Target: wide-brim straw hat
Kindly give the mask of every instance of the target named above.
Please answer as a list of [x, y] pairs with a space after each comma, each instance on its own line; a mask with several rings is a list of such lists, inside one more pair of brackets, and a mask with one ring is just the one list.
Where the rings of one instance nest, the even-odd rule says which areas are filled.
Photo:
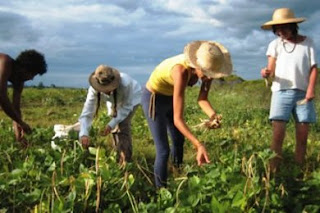
[[267, 30], [271, 30], [273, 25], [285, 24], [294, 23], [300, 23], [306, 20], [306, 19], [302, 17], [298, 18], [295, 17], [294, 13], [291, 9], [287, 8], [279, 8], [274, 11], [272, 18], [272, 20], [265, 23], [261, 26], [262, 29]]
[[99, 92], [108, 93], [115, 90], [119, 85], [120, 81], [120, 72], [117, 70], [111, 67], [104, 65], [99, 65], [96, 69], [89, 77], [89, 82], [92, 87], [97, 91]]
[[232, 73], [232, 63], [230, 54], [226, 48], [221, 44], [217, 42], [213, 41], [206, 41], [198, 40], [188, 43], [184, 48], [184, 54], [190, 66], [201, 70], [205, 76], [213, 78], [219, 78], [227, 76]]

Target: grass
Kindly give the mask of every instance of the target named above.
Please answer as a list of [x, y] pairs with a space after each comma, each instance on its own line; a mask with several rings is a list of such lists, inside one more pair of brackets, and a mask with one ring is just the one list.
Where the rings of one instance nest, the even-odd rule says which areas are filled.
[[[72, 124], [76, 122], [81, 112], [86, 96], [86, 89], [50, 88], [26, 88], [23, 93], [22, 109], [25, 120], [35, 129], [30, 138], [33, 142], [32, 147], [23, 151], [14, 140], [10, 120], [0, 110], [0, 124], [2, 129], [0, 135], [0, 193], [6, 205], [0, 203], [0, 207], [10, 211], [22, 206], [31, 212], [30, 208], [43, 209], [54, 213], [54, 208], [66, 211], [93, 211], [97, 205], [98, 177], [102, 177], [100, 209], [112, 211], [133, 212], [189, 212], [193, 210], [199, 212], [291, 212], [295, 209], [299, 212], [317, 212], [320, 208], [318, 197], [320, 193], [320, 126], [317, 122], [311, 127], [308, 144], [306, 163], [301, 169], [292, 161], [295, 143], [294, 122], [288, 122], [287, 132], [284, 144], [284, 159], [281, 171], [274, 179], [268, 176], [268, 159], [274, 155], [269, 149], [272, 131], [268, 116], [271, 92], [262, 79], [234, 84], [230, 83], [221, 84], [217, 83], [212, 86], [209, 98], [215, 110], [223, 116], [222, 128], [208, 131], [192, 128], [205, 116], [197, 105], [196, 100], [199, 89], [198, 87], [187, 89], [185, 117], [194, 134], [205, 143], [212, 163], [199, 168], [195, 161], [195, 151], [187, 140], [185, 146], [183, 170], [179, 171], [169, 166], [169, 187], [165, 190], [155, 191], [152, 182], [153, 163], [155, 156], [154, 144], [141, 108], [137, 110], [132, 121], [133, 145], [133, 163], [123, 170], [119, 169], [113, 158], [110, 136], [106, 138], [96, 134], [103, 127], [109, 118], [102, 111], [93, 124], [92, 139], [98, 149], [106, 148], [106, 153], [92, 154], [83, 151], [77, 144], [77, 136], [74, 132], [70, 138], [56, 141], [61, 151], [53, 151], [50, 145], [54, 124]], [[320, 92], [318, 83], [316, 97], [317, 112], [320, 112], [319, 96]], [[39, 201], [37, 188], [42, 193], [43, 201]], [[40, 182], [30, 174], [38, 172]], [[21, 177], [16, 172], [27, 170]], [[237, 80], [234, 76], [225, 82]], [[50, 196], [52, 189], [57, 190]], [[22, 189], [18, 190], [19, 185]]]

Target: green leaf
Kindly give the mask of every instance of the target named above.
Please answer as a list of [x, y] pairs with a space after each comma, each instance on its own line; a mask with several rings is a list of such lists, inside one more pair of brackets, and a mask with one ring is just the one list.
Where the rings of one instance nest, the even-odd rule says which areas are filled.
[[220, 172], [218, 168], [216, 169], [215, 169], [208, 174], [208, 176], [211, 176], [209, 177], [213, 179], [219, 177], [220, 176]]
[[77, 195], [76, 190], [73, 190], [68, 194], [67, 199], [69, 201], [74, 202], [76, 198], [76, 193]]
[[200, 178], [198, 176], [194, 176], [190, 178], [189, 178], [188, 182], [190, 187], [193, 188], [197, 188], [200, 182]]
[[220, 209], [222, 208], [221, 205], [214, 195], [213, 195], [211, 199], [211, 208], [212, 212], [216, 213], [220, 213], [221, 212]]
[[160, 191], [159, 190], [161, 200], [171, 200], [172, 198], [172, 194], [169, 192], [171, 191], [169, 191], [165, 188], [161, 188]]
[[135, 180], [134, 176], [131, 174], [130, 174], [128, 178], [129, 186], [132, 186]]
[[193, 194], [190, 194], [187, 199], [188, 201], [191, 205], [193, 207], [197, 206], [200, 200], [201, 196], [201, 194], [197, 193]]
[[88, 149], [90, 154], [92, 155], [96, 155], [97, 153], [97, 149], [93, 147], [89, 147]]
[[11, 171], [12, 178], [16, 178], [21, 177], [24, 173], [24, 171], [20, 169], [15, 169]]
[[247, 203], [246, 198], [243, 194], [242, 191], [238, 191], [234, 198], [233, 197], [232, 203], [232, 207], [239, 207], [243, 210]]
[[222, 182], [226, 182], [227, 178], [225, 172], [222, 172], [220, 178]]
[[50, 166], [47, 171], [50, 172], [55, 170], [56, 168], [56, 164], [54, 161]]
[[26, 193], [25, 196], [26, 194], [26, 199], [29, 203], [33, 203], [40, 199], [41, 194], [41, 190], [37, 188], [36, 188], [30, 193]]

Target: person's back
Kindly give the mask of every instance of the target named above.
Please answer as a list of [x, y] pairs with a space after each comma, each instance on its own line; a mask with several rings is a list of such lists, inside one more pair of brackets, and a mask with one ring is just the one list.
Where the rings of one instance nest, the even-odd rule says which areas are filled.
[[[172, 70], [173, 67], [178, 64], [183, 66], [184, 68], [188, 69], [188, 66], [184, 54], [181, 54], [174, 56], [167, 59], [160, 63], [154, 70], [151, 74], [151, 75], [148, 81], [149, 86], [155, 91], [163, 95], [173, 96], [173, 90], [174, 84], [173, 79], [171, 74]], [[188, 75], [188, 80], [190, 79], [190, 75]]]

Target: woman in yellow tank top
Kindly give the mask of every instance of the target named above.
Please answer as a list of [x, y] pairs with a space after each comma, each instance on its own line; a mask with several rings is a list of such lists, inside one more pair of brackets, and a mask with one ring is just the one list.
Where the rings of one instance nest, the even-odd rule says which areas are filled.
[[193, 41], [185, 46], [183, 54], [172, 57], [165, 60], [158, 65], [152, 73], [147, 83], [142, 95], [142, 106], [156, 146], [156, 157], [154, 167], [155, 181], [156, 187], [166, 187], [167, 173], [167, 162], [169, 157], [170, 151], [167, 133], [168, 129], [173, 143], [171, 148], [173, 163], [176, 167], [182, 163], [183, 155], [183, 146], [185, 137], [193, 144], [197, 151], [197, 155], [196, 159], [199, 166], [210, 161], [204, 146], [190, 130], [183, 118], [185, 89], [189, 86], [193, 86], [200, 79], [202, 83], [198, 98], [198, 104], [204, 112], [211, 119], [215, 118], [216, 113], [208, 100], [208, 94], [211, 84], [212, 79], [226, 76], [231, 74], [232, 70], [232, 65], [230, 55], [226, 48], [217, 42], [209, 41]]

